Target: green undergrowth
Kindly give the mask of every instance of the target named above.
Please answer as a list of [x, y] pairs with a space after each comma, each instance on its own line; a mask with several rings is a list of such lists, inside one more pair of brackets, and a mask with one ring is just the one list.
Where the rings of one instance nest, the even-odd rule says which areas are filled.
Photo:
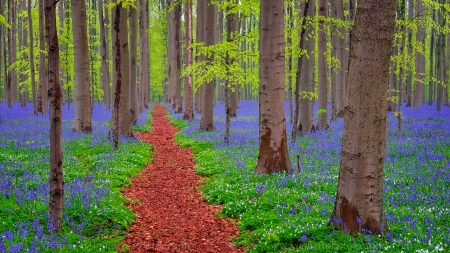
[[[258, 154], [258, 150], [253, 143], [238, 146], [226, 145], [214, 142], [195, 139], [196, 134], [206, 134], [196, 130], [191, 130], [188, 137], [181, 131], [175, 137], [176, 142], [182, 147], [187, 147], [193, 149], [196, 165], [195, 169], [198, 174], [209, 176], [202, 180], [202, 197], [210, 204], [219, 204], [223, 206], [221, 212], [217, 215], [224, 218], [237, 218], [240, 236], [231, 240], [237, 245], [245, 246], [248, 252], [401, 252], [406, 246], [418, 249], [422, 248], [418, 238], [424, 237], [425, 228], [417, 227], [419, 232], [415, 235], [408, 235], [407, 240], [397, 238], [405, 232], [405, 224], [400, 222], [389, 224], [390, 232], [380, 236], [361, 234], [354, 236], [335, 230], [328, 225], [333, 206], [337, 185], [338, 166], [330, 166], [326, 173], [319, 171], [321, 159], [314, 160], [317, 166], [303, 166], [304, 172], [291, 175], [286, 174], [258, 175], [254, 173]], [[399, 213], [410, 217], [407, 208], [399, 207], [395, 209], [387, 206], [386, 211], [388, 215]], [[314, 140], [307, 136], [298, 141], [299, 148], [305, 148]], [[172, 124], [182, 129], [187, 127], [188, 122], [180, 119], [172, 119]], [[442, 241], [448, 235], [444, 232], [436, 236]], [[448, 156], [448, 147], [442, 152]], [[422, 215], [421, 219], [429, 219]]]
[[[65, 190], [62, 231], [57, 235], [53, 235], [47, 231], [48, 201], [48, 192], [49, 150], [45, 148], [27, 148], [12, 144], [8, 147], [0, 147], [0, 162], [2, 166], [2, 173], [11, 178], [11, 195], [5, 194], [0, 196], [0, 236], [2, 232], [6, 235], [8, 231], [19, 231], [9, 242], [22, 245], [22, 251], [39, 248], [41, 252], [118, 252], [126, 251], [126, 246], [122, 241], [125, 236], [127, 227], [135, 220], [135, 214], [125, 205], [129, 200], [120, 194], [124, 186], [130, 185], [132, 179], [152, 160], [152, 148], [150, 144], [134, 140], [121, 140], [119, 150], [113, 151], [112, 142], [105, 138], [100, 138], [94, 134], [85, 134], [80, 137], [63, 141], [63, 163]], [[34, 241], [36, 237], [45, 238], [36, 245]], [[135, 126], [134, 130], [149, 129], [142, 126]], [[14, 247], [6, 243], [5, 247]], [[16, 227], [21, 225], [22, 229]]]

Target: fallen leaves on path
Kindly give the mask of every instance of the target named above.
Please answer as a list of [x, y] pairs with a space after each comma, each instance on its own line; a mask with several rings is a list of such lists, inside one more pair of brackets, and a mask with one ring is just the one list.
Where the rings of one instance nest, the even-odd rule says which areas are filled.
[[153, 107], [153, 123], [150, 133], [138, 133], [138, 138], [151, 144], [154, 148], [153, 161], [137, 177], [132, 180], [132, 185], [124, 189], [124, 195], [131, 200], [129, 206], [137, 216], [135, 223], [130, 226], [125, 242], [129, 247], [131, 252], [200, 252], [204, 253], [211, 252], [245, 252], [244, 248], [237, 248], [228, 239], [238, 236], [238, 231], [232, 220], [218, 218], [213, 214], [220, 211], [220, 207], [206, 204], [197, 190], [201, 177], [195, 174], [192, 150], [178, 147], [173, 138], [178, 129], [174, 126], [169, 124], [169, 120], [165, 117], [167, 112], [166, 108], [156, 103]]

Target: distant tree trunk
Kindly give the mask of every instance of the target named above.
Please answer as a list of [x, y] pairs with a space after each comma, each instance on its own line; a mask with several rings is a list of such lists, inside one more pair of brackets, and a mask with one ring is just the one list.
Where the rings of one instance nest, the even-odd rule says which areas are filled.
[[[25, 48], [29, 47], [28, 44], [28, 36], [25, 24], [26, 24], [26, 17], [22, 16], [20, 22], [19, 20], [20, 25], [19, 32], [20, 33], [19, 38], [19, 45]], [[28, 91], [28, 85], [25, 85], [22, 90], [20, 94], [21, 94], [21, 104], [22, 108], [27, 106], [29, 96]], [[27, 9], [26, 8], [27, 1], [20, 1], [20, 8], [19, 12], [23, 12]], [[20, 74], [22, 83], [26, 83], [27, 77], [26, 73], [22, 71]], [[28, 55], [22, 50], [19, 51], [23, 51], [22, 52], [20, 56], [24, 62], [28, 61]]]
[[89, 63], [87, 26], [86, 5], [85, 0], [72, 0], [71, 6], [72, 10], [73, 42], [74, 40], [74, 56], [75, 100], [75, 114], [73, 130], [77, 132], [92, 132], [92, 121], [91, 104]]
[[[414, 91], [413, 108], [417, 108], [423, 104], [424, 83], [425, 75], [425, 55], [420, 52], [416, 48], [415, 57], [415, 74]], [[417, 29], [416, 36], [416, 43], [420, 43], [419, 46], [421, 50], [425, 52], [424, 43], [424, 29], [422, 25], [419, 25]], [[419, 17], [424, 14], [421, 0], [416, 0], [415, 16]]]
[[255, 172], [261, 174], [269, 174], [283, 172], [293, 173], [293, 169], [289, 158], [287, 142], [286, 129], [285, 108], [284, 104], [285, 96], [285, 71], [284, 18], [283, 12], [284, 8], [284, 0], [262, 0], [260, 6], [260, 26], [259, 30], [260, 34], [260, 68], [259, 77], [260, 81], [259, 94], [259, 151], [258, 160]]
[[[298, 81], [296, 85], [300, 85], [300, 93], [299, 116], [299, 120], [297, 128], [300, 132], [306, 133], [315, 130], [314, 123], [313, 109], [314, 99], [312, 95], [314, 92], [314, 82], [315, 54], [315, 40], [313, 35], [315, 31], [315, 27], [311, 25], [306, 28], [304, 35], [305, 41], [305, 45], [304, 49], [306, 50], [307, 57], [302, 57], [302, 64], [297, 68], [301, 69], [301, 73], [297, 80]], [[315, 5], [308, 4], [308, 11], [305, 15], [309, 18], [314, 19], [316, 14], [316, 10]]]
[[48, 58], [49, 62], [48, 67], [48, 81], [50, 89], [48, 90], [48, 94], [50, 101], [50, 179], [50, 198], [49, 202], [50, 220], [55, 231], [60, 231], [62, 226], [61, 222], [63, 208], [64, 192], [63, 164], [62, 145], [62, 132], [61, 89], [59, 83], [59, 56], [58, 33], [56, 23], [56, 6], [57, 0], [46, 0], [45, 5], [45, 19], [48, 51]]
[[[293, 143], [296, 139], [298, 130], [300, 112], [301, 90], [300, 83], [302, 72], [302, 65], [304, 54], [302, 54], [298, 59], [297, 69], [296, 76], [295, 102], [295, 107], [294, 120], [292, 132], [292, 139]], [[302, 15], [302, 23], [299, 36], [300, 38], [299, 49], [305, 49], [306, 33], [306, 13], [309, 12], [309, 1], [301, 4], [299, 13]]]
[[145, 0], [140, 0], [140, 34], [141, 38], [140, 45], [140, 89], [140, 104], [141, 112], [144, 108], [148, 108], [149, 86], [150, 79], [149, 70], [149, 49], [148, 26], [148, 2]]
[[[59, 23], [60, 27], [59, 28], [59, 35], [60, 37], [63, 36], [64, 32], [64, 21], [65, 17], [64, 6], [64, 1], [58, 1], [58, 9]], [[60, 78], [60, 84], [62, 96], [61, 104], [64, 105], [65, 101], [64, 96], [65, 92], [64, 83], [64, 78]], [[60, 55], [65, 51], [64, 44], [62, 43], [59, 44]], [[60, 64], [60, 77], [64, 77], [64, 71], [63, 64]]]
[[383, 166], [386, 153], [387, 131], [387, 117], [386, 102], [389, 74], [389, 62], [395, 26], [397, 0], [360, 0], [358, 3], [353, 31], [351, 39], [349, 74], [347, 92], [347, 104], [344, 111], [344, 129], [339, 178], [335, 204], [330, 223], [338, 229], [355, 234], [364, 229], [370, 230], [374, 234], [379, 234], [388, 229], [384, 221], [383, 190]]
[[[107, 41], [108, 34], [104, 16], [103, 11], [103, 0], [98, 0], [98, 6], [100, 30], [100, 45], [101, 67], [101, 83], [103, 88], [104, 94], [103, 99], [104, 97], [104, 108], [109, 110], [111, 104], [110, 97], [110, 87], [109, 85], [110, 81], [108, 61], [109, 54], [108, 50]], [[108, 13], [105, 14], [108, 15]]]
[[[12, 64], [13, 62], [14, 64], [17, 60], [17, 51], [16, 49], [17, 41], [16, 37], [17, 33], [17, 7], [16, 0], [12, 0], [12, 4], [9, 8], [11, 13], [11, 27], [12, 37], [10, 37], [12, 45], [9, 49]], [[12, 68], [10, 72], [11, 76], [11, 103], [14, 104], [16, 103], [18, 95], [18, 92], [17, 73], [15, 69], [16, 68]]]
[[[290, 48], [286, 51], [289, 51], [287, 62], [288, 78], [287, 76], [288, 82], [288, 89], [287, 93], [289, 106], [289, 122], [293, 124], [293, 110], [292, 91], [292, 87], [293, 77], [292, 73], [293, 65], [293, 50], [290, 49], [293, 48], [292, 41], [292, 37], [289, 33], [287, 36], [287, 44]], [[288, 29], [290, 33], [294, 27], [293, 12], [292, 6], [289, 4], [287, 8], [288, 22]]]
[[[192, 3], [189, 1], [185, 1], [185, 19], [186, 41], [186, 53], [185, 64], [188, 68], [192, 63], [193, 51], [190, 47], [193, 41], [192, 24]], [[193, 108], [192, 94], [193, 90], [192, 88], [193, 82], [191, 73], [186, 77], [186, 81], [184, 85], [184, 95], [185, 109], [183, 118], [192, 121], [194, 117]]]
[[28, 0], [27, 10], [28, 14], [29, 32], [30, 62], [30, 70], [31, 78], [32, 92], [33, 110], [33, 114], [36, 115], [38, 114], [37, 102], [36, 85], [35, 75], [34, 58], [34, 37], [32, 21], [31, 6], [31, 0]]
[[319, 0], [319, 15], [323, 17], [319, 22], [319, 45], [318, 64], [319, 76], [318, 93], [319, 104], [318, 123], [317, 128], [322, 130], [328, 128], [328, 107], [327, 109], [328, 101], [328, 83], [327, 72], [328, 74], [327, 65], [327, 61], [326, 57], [327, 51], [327, 42], [328, 28], [325, 24], [325, 21], [328, 17], [328, 0]]
[[[395, 62], [391, 60], [390, 59], [390, 64], [389, 68], [390, 72], [389, 77], [389, 87], [388, 94], [387, 99], [388, 97], [387, 104], [387, 110], [390, 111], [395, 111], [395, 103], [393, 99], [393, 97], [397, 95], [399, 93], [395, 92], [395, 83], [396, 79], [395, 70]], [[394, 46], [391, 50], [391, 55], [393, 56], [397, 54], [397, 48], [394, 48]]]
[[[10, 109], [12, 107], [13, 85], [13, 70], [9, 70], [8, 72], [7, 70], [7, 82], [5, 86], [5, 99]], [[13, 41], [14, 34], [11, 28], [7, 30], [8, 44], [8, 65], [10, 66], [14, 63], [12, 55]], [[14, 7], [13, 0], [8, 0], [8, 23], [12, 25], [13, 11]], [[7, 68], [6, 65], [5, 68]]]
[[39, 63], [39, 78], [38, 101], [38, 111], [45, 115], [48, 113], [47, 86], [46, 57], [44, 53], [45, 47], [45, 41], [44, 36], [45, 32], [44, 27], [44, 0], [39, 0], [38, 5], [39, 3], [39, 42], [40, 46]]
[[129, 97], [130, 109], [130, 124], [135, 125], [139, 117], [139, 109], [137, 89], [137, 58], [136, 60], [137, 54], [137, 22], [138, 20], [137, 9], [133, 7], [129, 7], [129, 17], [130, 23], [129, 28], [130, 36], [129, 40], [130, 44], [129, 60], [129, 91], [130, 99]]
[[[435, 29], [433, 26], [431, 30], [430, 49], [430, 62], [429, 66], [430, 66], [429, 78], [428, 89], [429, 87], [428, 100], [429, 105], [432, 105], [434, 98], [433, 93], [434, 95], [434, 82], [432, 77], [435, 76], [435, 68], [434, 64], [435, 60], [434, 54], [435, 48]], [[433, 8], [432, 11], [432, 19], [434, 22], [436, 12]]]
[[[437, 43], [436, 50], [437, 48], [436, 54], [438, 59], [437, 60], [437, 73], [436, 73], [438, 81], [437, 84], [437, 110], [440, 111], [442, 110], [443, 94], [444, 89], [443, 85], [445, 72], [445, 38], [443, 33], [439, 33]], [[446, 21], [441, 12], [439, 12], [438, 15], [438, 24], [440, 24], [442, 28], [443, 27], [445, 26]], [[440, 3], [444, 2], [441, 0]]]
[[169, 50], [169, 91], [169, 99], [174, 109], [175, 113], [182, 113], [181, 86], [181, 77], [180, 73], [181, 67], [181, 58], [180, 35], [181, 29], [180, 30], [181, 19], [181, 4], [173, 0], [170, 0], [166, 3], [168, 4], [167, 8], [172, 9], [168, 14], [168, 22], [169, 34], [168, 38]]
[[[212, 131], [215, 129], [214, 124], [213, 111], [215, 96], [215, 88], [214, 83], [215, 82], [211, 81], [203, 84], [202, 99], [202, 106], [201, 113], [202, 113], [200, 125], [200, 130], [208, 131]], [[211, 0], [204, 0], [201, 2], [204, 6], [205, 13], [204, 26], [204, 40], [205, 46], [209, 46], [213, 45], [216, 41], [216, 30], [217, 12], [216, 5], [212, 4]], [[213, 55], [209, 56], [205, 56], [207, 61], [213, 61]]]
[[[409, 68], [411, 69], [407, 72], [406, 89], [406, 105], [407, 107], [411, 107], [413, 102], [412, 101], [412, 68]], [[412, 39], [413, 33], [412, 29], [408, 29], [408, 55], [412, 56], [413, 50], [412, 46], [413, 42]], [[408, 19], [411, 20], [413, 19], [414, 11], [414, 0], [409, 0], [408, 5]]]
[[130, 89], [129, 82], [129, 59], [128, 38], [127, 15], [127, 10], [122, 4], [118, 7], [120, 14], [120, 27], [119, 31], [120, 43], [120, 48], [121, 52], [120, 57], [120, 72], [122, 76], [121, 84], [120, 101], [120, 111], [119, 109], [120, 119], [119, 121], [120, 125], [120, 130], [119, 134], [125, 136], [133, 136], [130, 125], [130, 98], [129, 93]]

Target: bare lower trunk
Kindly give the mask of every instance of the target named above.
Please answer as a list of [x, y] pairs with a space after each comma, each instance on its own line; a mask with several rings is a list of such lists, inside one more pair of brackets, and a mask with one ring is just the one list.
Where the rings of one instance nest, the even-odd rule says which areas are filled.
[[319, 43], [318, 68], [319, 72], [318, 97], [319, 101], [318, 122], [317, 128], [323, 130], [328, 128], [328, 113], [327, 109], [328, 101], [328, 93], [327, 62], [326, 58], [327, 50], [327, 28], [324, 20], [328, 18], [328, 0], [319, 0], [319, 15], [323, 17], [319, 22]]
[[[215, 89], [214, 82], [213, 80], [204, 84], [203, 83], [202, 100], [202, 113], [200, 125], [200, 130], [208, 131], [212, 131], [215, 129], [214, 122], [213, 111], [215, 96]], [[217, 28], [216, 23], [217, 11], [216, 6], [211, 3], [211, 0], [203, 0], [204, 8], [205, 12], [204, 27], [204, 38], [205, 46], [210, 46], [215, 44], [216, 40], [216, 30]], [[212, 62], [214, 55], [205, 56], [207, 61]]]
[[39, 0], [39, 40], [40, 44], [39, 65], [39, 78], [38, 101], [38, 112], [40, 112], [44, 115], [48, 113], [47, 104], [48, 106], [47, 95], [47, 82], [46, 61], [44, 52], [45, 48], [45, 43], [44, 36], [45, 32], [44, 27], [44, 0]]
[[58, 35], [56, 23], [56, 4], [57, 0], [46, 0], [45, 5], [45, 19], [48, 50], [47, 49], [49, 62], [48, 67], [48, 81], [50, 89], [48, 91], [48, 96], [50, 100], [50, 197], [49, 204], [50, 220], [55, 231], [60, 231], [62, 226], [62, 217], [64, 194], [63, 162], [62, 147], [62, 134], [61, 89], [59, 83], [59, 54]]
[[37, 104], [36, 83], [35, 77], [34, 56], [34, 35], [32, 27], [33, 27], [32, 23], [31, 6], [31, 0], [28, 0], [28, 4], [27, 9], [28, 13], [29, 31], [30, 35], [29, 36], [30, 58], [30, 69], [31, 79], [32, 91], [33, 111], [33, 115], [37, 115], [38, 111], [37, 110]]
[[75, 115], [73, 129], [77, 132], [92, 132], [92, 120], [91, 105], [90, 82], [88, 45], [87, 24], [86, 5], [84, 0], [73, 0], [71, 5], [72, 9], [73, 36], [74, 46], [74, 54], [75, 100]]
[[139, 109], [137, 87], [137, 73], [138, 75], [137, 66], [137, 25], [138, 17], [136, 8], [131, 7], [129, 8], [130, 24], [130, 36], [129, 40], [130, 44], [129, 59], [129, 93], [130, 115], [130, 124], [135, 125], [139, 117]]
[[149, 84], [150, 80], [149, 71], [149, 49], [148, 26], [148, 4], [146, 0], [140, 0], [140, 34], [141, 38], [140, 45], [140, 92], [140, 104], [141, 112], [144, 108], [148, 108]]
[[284, 24], [283, 20], [284, 0], [262, 0], [260, 7], [260, 68], [259, 77], [260, 81], [259, 92], [259, 152], [257, 164], [255, 172], [261, 174], [268, 174], [282, 172], [293, 173], [293, 168], [289, 159], [286, 135], [285, 103], [285, 93], [284, 89], [285, 77]]
[[100, 22], [100, 45], [101, 67], [101, 84], [103, 88], [104, 96], [103, 95], [104, 103], [104, 108], [109, 110], [111, 101], [110, 100], [110, 88], [109, 81], [110, 83], [108, 60], [109, 55], [107, 43], [107, 29], [105, 26], [105, 20], [103, 12], [103, 0], [98, 0], [99, 24]]
[[[193, 49], [189, 47], [191, 46], [193, 40], [192, 27], [192, 3], [188, 1], [185, 4], [185, 14], [186, 46], [186, 56], [185, 63], [186, 67], [190, 66], [192, 63]], [[192, 75], [189, 74], [186, 78], [186, 81], [184, 87], [184, 97], [185, 107], [184, 114], [183, 118], [192, 121], [194, 117], [193, 109], [192, 92], [193, 92], [192, 85], [193, 80], [192, 79]]]
[[359, 0], [357, 8], [350, 52], [351, 61], [350, 62], [347, 92], [348, 103], [344, 111], [344, 129], [339, 178], [335, 204], [330, 223], [338, 229], [347, 231], [353, 234], [359, 233], [363, 229], [370, 230], [372, 234], [380, 234], [387, 229], [384, 219], [383, 192], [383, 165], [386, 154], [387, 126], [387, 112], [386, 108], [387, 84], [389, 77], [389, 61], [394, 32], [397, 0]]

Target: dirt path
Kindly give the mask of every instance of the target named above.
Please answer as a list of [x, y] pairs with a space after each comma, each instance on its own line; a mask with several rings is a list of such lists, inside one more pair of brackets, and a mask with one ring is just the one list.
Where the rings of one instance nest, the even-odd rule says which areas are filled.
[[142, 133], [137, 136], [142, 140], [148, 142], [155, 148], [153, 160], [140, 175], [133, 180], [131, 186], [124, 189], [124, 195], [132, 200], [129, 206], [138, 215], [135, 223], [131, 225], [125, 241], [131, 252], [199, 252], [203, 253], [210, 252], [244, 252], [244, 248], [237, 248], [228, 241], [230, 237], [238, 235], [236, 226], [230, 224], [230, 220], [224, 220], [213, 215], [221, 208], [208, 205], [200, 198], [200, 193], [195, 190], [201, 177], [193, 171], [194, 164], [193, 155], [190, 149], [181, 148], [177, 146], [173, 138], [177, 130], [166, 117], [167, 109], [156, 103], [153, 108], [153, 124], [150, 133]]

